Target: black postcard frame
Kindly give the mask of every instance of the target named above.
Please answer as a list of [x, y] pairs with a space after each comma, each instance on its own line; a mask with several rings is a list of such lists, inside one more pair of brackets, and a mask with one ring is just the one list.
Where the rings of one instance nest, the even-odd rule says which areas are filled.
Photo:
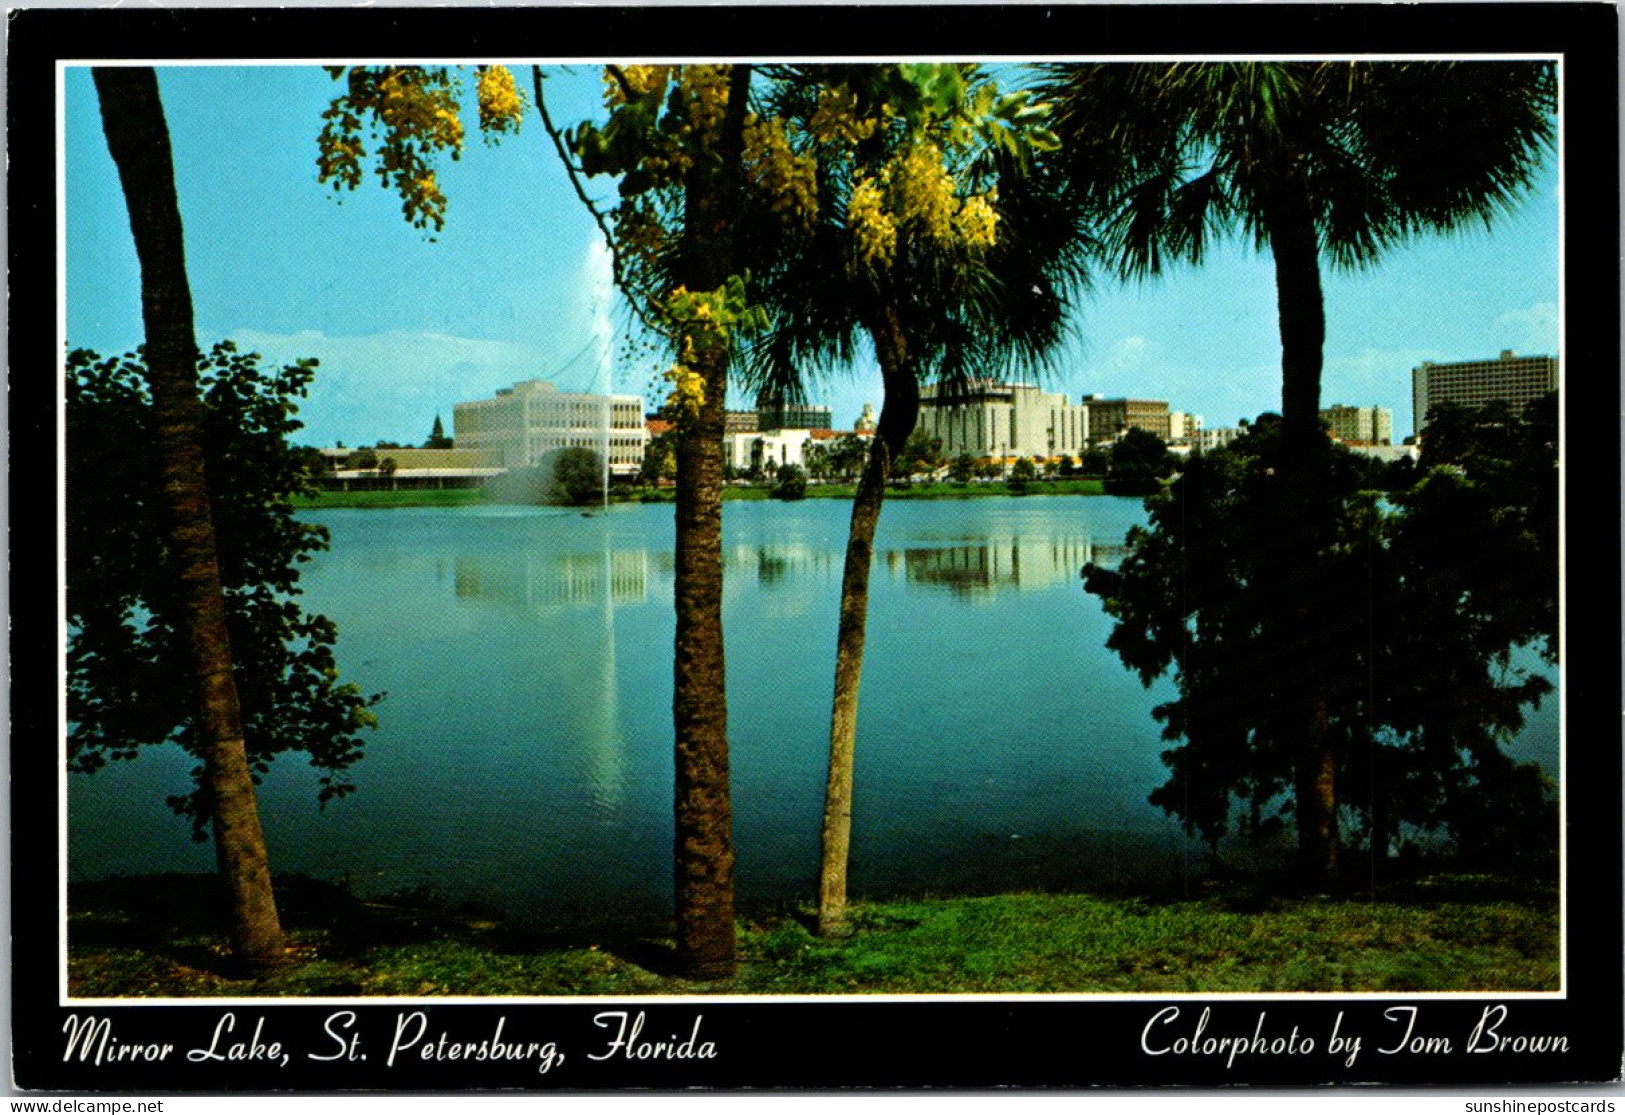
[[[13, 1075], [18, 1088], [47, 1091], [196, 1092], [527, 1089], [797, 1089], [1389, 1084], [1454, 1085], [1610, 1081], [1620, 1077], [1622, 1048], [1619, 428], [1598, 418], [1619, 413], [1617, 13], [1610, 3], [1556, 4], [824, 7], [584, 8], [13, 10], [7, 45], [10, 264], [11, 872]], [[1307, 996], [1257, 999], [926, 999], [911, 1001], [710, 1000], [433, 1003], [390, 1001], [84, 1006], [61, 1003], [57, 805], [60, 672], [57, 650], [55, 515], [56, 242], [55, 67], [58, 60], [378, 56], [673, 54], [696, 56], [1147, 54], [1563, 54], [1566, 95], [1566, 243], [1567, 592], [1567, 993], [1560, 998]], [[363, 1034], [360, 1048], [381, 1046], [417, 1010], [430, 1036], [553, 1043], [566, 1057], [544, 1073], [538, 1060], [437, 1062], [326, 1057], [344, 1044], [332, 1034]], [[1502, 1005], [1506, 1032], [1566, 1036], [1565, 1053], [1476, 1053], [1375, 1055], [1376, 1033], [1391, 1033], [1383, 1012], [1409, 1005], [1430, 1033], [1462, 1035]], [[1207, 1034], [1314, 1038], [1315, 1052], [1236, 1058], [1148, 1052], [1144, 1036], [1155, 1020], [1171, 1038], [1202, 1025]], [[699, 1026], [714, 1059], [592, 1060], [621, 1011], [645, 1017], [647, 1035], [687, 1037]], [[123, 1043], [172, 1043], [179, 1053], [161, 1061], [88, 1064], [64, 1054], [69, 1017], [107, 1019]], [[256, 1031], [291, 1054], [287, 1063], [184, 1057], [207, 1047], [228, 1014], [234, 1041]], [[1351, 1064], [1327, 1049], [1332, 1034], [1365, 1036], [1365, 1052]]]

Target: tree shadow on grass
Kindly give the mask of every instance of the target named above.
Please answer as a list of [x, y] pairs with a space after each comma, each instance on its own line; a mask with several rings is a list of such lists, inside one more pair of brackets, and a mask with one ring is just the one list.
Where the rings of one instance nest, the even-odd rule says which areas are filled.
[[356, 995], [364, 993], [367, 953], [382, 948], [414, 948], [451, 942], [496, 954], [530, 956], [594, 949], [663, 979], [680, 979], [681, 971], [668, 923], [661, 920], [559, 926], [505, 916], [501, 911], [473, 903], [449, 903], [429, 888], [363, 899], [344, 886], [299, 876], [281, 876], [276, 881], [279, 912], [289, 943], [289, 965], [257, 981], [239, 967], [229, 953], [222, 930], [226, 922], [226, 904], [215, 875], [167, 874], [116, 878], [70, 885], [68, 933], [71, 956], [98, 969], [91, 980], [139, 989], [112, 994], [222, 994], [234, 989], [281, 995]]

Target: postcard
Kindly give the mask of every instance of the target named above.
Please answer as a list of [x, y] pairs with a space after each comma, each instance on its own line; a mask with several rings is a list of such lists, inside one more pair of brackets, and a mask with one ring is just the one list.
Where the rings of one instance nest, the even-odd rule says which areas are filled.
[[13, 10], [9, 45], [13, 1066], [20, 1090], [97, 1093], [1543, 1084], [1616, 1080], [1622, 1037], [1618, 537], [1617, 12], [1600, 4], [1062, 6]]

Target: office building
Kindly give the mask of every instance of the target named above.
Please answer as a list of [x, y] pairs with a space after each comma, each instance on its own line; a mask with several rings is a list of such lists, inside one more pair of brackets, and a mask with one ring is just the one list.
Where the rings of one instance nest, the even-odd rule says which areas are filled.
[[1392, 413], [1390, 409], [1379, 407], [1363, 407], [1335, 404], [1320, 411], [1320, 417], [1328, 426], [1332, 437], [1344, 444], [1366, 446], [1388, 445], [1392, 444]]
[[564, 393], [546, 381], [532, 379], [498, 391], [493, 398], [454, 404], [454, 439], [458, 449], [482, 450], [504, 470], [532, 466], [557, 449], [580, 447], [603, 455], [607, 439], [609, 471], [615, 475], [635, 475], [641, 466], [649, 437], [640, 396]]
[[1424, 362], [1412, 370], [1413, 418], [1418, 435], [1426, 429], [1428, 411], [1433, 407], [1445, 403], [1479, 407], [1493, 401], [1505, 401], [1517, 414], [1529, 403], [1557, 389], [1559, 385], [1559, 362], [1555, 356], [1517, 356], [1510, 350], [1503, 350], [1498, 358], [1454, 363]]
[[923, 387], [917, 429], [940, 441], [944, 458], [963, 456], [1000, 458], [1025, 457], [1048, 459], [1064, 455], [1078, 455], [1086, 446], [1090, 431], [1088, 408], [1068, 403], [1065, 395], [1044, 392], [1034, 386], [979, 380], [951, 391], [931, 384]]
[[1130, 429], [1136, 428], [1148, 430], [1167, 442], [1172, 436], [1172, 417], [1167, 401], [1120, 398], [1108, 399], [1093, 395], [1084, 398], [1083, 403], [1087, 410], [1088, 436], [1091, 444], [1100, 444], [1116, 440]]

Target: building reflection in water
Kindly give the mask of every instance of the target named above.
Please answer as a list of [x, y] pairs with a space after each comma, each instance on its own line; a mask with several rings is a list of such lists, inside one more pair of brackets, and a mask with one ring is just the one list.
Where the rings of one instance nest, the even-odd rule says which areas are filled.
[[807, 543], [786, 543], [763, 546], [737, 546], [724, 553], [725, 574], [735, 572], [747, 576], [754, 569], [757, 583], [766, 588], [778, 586], [792, 574], [825, 573], [837, 567], [838, 554], [826, 548], [817, 548]]
[[647, 603], [650, 594], [651, 558], [645, 550], [612, 550], [607, 547], [600, 552], [497, 552], [458, 556], [455, 560], [455, 594], [459, 599], [504, 605], [536, 620], [545, 628], [537, 637], [558, 648], [553, 684], [570, 713], [571, 739], [564, 742], [575, 745], [600, 819], [617, 821], [627, 795], [626, 755], [617, 665], [615, 612], [618, 607]]
[[614, 607], [647, 602], [652, 568], [647, 550], [605, 550], [601, 552], [498, 552], [458, 556], [455, 560], [455, 593], [459, 599], [483, 599], [543, 612], [604, 606]]
[[1114, 568], [1128, 553], [1125, 543], [1097, 541], [1085, 535], [1062, 538], [996, 539], [983, 544], [890, 550], [885, 554], [888, 571], [895, 577], [901, 573], [910, 584], [945, 588], [957, 595], [973, 597], [988, 596], [1000, 590], [1034, 590], [1077, 579], [1083, 567], [1091, 563]]

